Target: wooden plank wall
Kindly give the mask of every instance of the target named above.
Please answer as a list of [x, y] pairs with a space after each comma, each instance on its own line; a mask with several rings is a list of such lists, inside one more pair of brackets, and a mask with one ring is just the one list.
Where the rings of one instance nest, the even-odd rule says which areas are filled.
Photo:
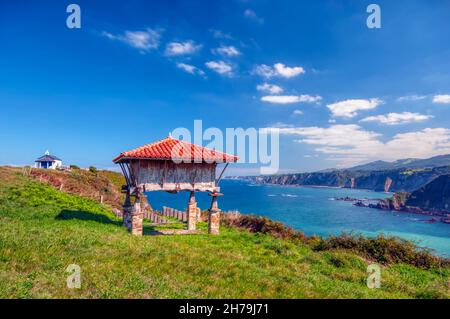
[[155, 189], [165, 184], [170, 184], [189, 185], [196, 184], [204, 188], [215, 188], [216, 166], [215, 162], [211, 164], [205, 163], [183, 163], [177, 164], [170, 160], [132, 160], [131, 164], [131, 168], [136, 179], [137, 185], [145, 185], [151, 188], [151, 185], [155, 185]]

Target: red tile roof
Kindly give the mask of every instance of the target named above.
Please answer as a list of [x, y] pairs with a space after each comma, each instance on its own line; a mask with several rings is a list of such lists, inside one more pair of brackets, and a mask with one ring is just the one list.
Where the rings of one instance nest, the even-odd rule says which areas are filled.
[[174, 160], [196, 162], [206, 162], [210, 163], [214, 162], [218, 163], [231, 162], [236, 162], [238, 157], [194, 144], [179, 140], [170, 136], [162, 140], [149, 144], [140, 147], [129, 151], [123, 152], [113, 159], [113, 162], [117, 163], [127, 159], [138, 159], [161, 160]]

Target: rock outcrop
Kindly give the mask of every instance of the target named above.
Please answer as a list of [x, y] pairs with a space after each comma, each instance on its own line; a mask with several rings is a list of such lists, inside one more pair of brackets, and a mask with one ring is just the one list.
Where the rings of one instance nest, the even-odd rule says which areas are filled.
[[392, 198], [379, 200], [377, 204], [366, 204], [362, 202], [358, 202], [358, 206], [362, 206], [384, 210], [391, 210], [436, 216], [440, 216], [443, 223], [450, 223], [450, 175], [442, 175], [423, 187], [411, 193], [403, 192], [398, 192], [394, 194]]

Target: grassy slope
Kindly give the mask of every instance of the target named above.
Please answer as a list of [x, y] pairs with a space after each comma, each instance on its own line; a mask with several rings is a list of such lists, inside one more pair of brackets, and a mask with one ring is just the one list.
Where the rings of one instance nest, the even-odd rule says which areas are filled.
[[[365, 286], [367, 262], [352, 253], [340, 251], [314, 252], [307, 246], [296, 244], [286, 240], [279, 240], [267, 235], [256, 235], [234, 229], [222, 228], [220, 236], [195, 235], [131, 237], [107, 208], [93, 201], [64, 193], [22, 175], [0, 169], [0, 298], [7, 298], [76, 298], [80, 297], [97, 298], [165, 298], [169, 297], [216, 298], [224, 297], [229, 298], [376, 298], [449, 297], [449, 270], [421, 270], [407, 265], [394, 265], [382, 269], [382, 288], [371, 290]], [[73, 263], [80, 265], [82, 272], [82, 289], [66, 289], [66, 267]], [[145, 230], [150, 231], [151, 227], [147, 226]]]
[[100, 170], [94, 173], [87, 170], [77, 169], [73, 169], [70, 171], [62, 171], [42, 169], [22, 170], [18, 168], [2, 168], [7, 172], [11, 173], [15, 172], [26, 173], [34, 179], [48, 184], [69, 194], [79, 195], [99, 201], [101, 196], [103, 196], [104, 203], [112, 207], [119, 209], [125, 198], [121, 192], [121, 188], [125, 181], [122, 174], [115, 172]]

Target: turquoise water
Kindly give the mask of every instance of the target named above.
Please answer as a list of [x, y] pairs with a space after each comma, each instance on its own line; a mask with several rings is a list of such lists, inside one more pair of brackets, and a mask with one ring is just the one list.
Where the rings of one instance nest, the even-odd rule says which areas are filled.
[[[351, 231], [369, 236], [374, 236], [381, 233], [392, 235], [415, 241], [418, 245], [430, 248], [440, 255], [450, 256], [450, 225], [439, 222], [433, 223], [427, 223], [430, 217], [421, 215], [384, 211], [354, 206], [351, 202], [335, 201], [331, 198], [339, 197], [370, 198], [375, 199], [389, 197], [390, 194], [370, 191], [334, 188], [323, 188], [295, 187], [272, 185], [252, 185], [243, 181], [223, 180], [220, 186], [224, 196], [219, 198], [219, 207], [223, 210], [237, 210], [241, 213], [263, 215], [273, 220], [280, 221], [309, 235], [329, 236]], [[185, 210], [188, 200], [188, 192], [182, 192], [176, 195], [162, 192], [148, 193], [148, 198], [153, 208], [160, 209], [163, 205]], [[196, 197], [200, 207], [204, 209], [208, 208], [211, 198], [206, 194], [198, 193]]]

